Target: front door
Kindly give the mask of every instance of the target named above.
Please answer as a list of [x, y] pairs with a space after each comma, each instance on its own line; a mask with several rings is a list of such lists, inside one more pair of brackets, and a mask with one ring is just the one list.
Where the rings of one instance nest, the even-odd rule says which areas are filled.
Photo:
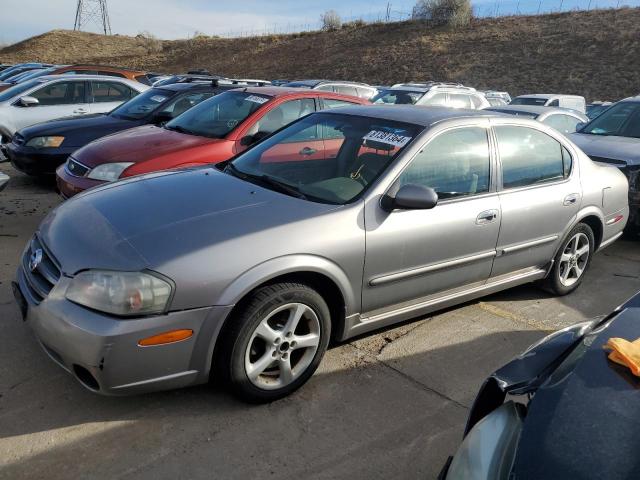
[[363, 312], [371, 312], [386, 306], [396, 305], [462, 286], [484, 283], [490, 277], [500, 225], [500, 201], [491, 180], [492, 163], [489, 146], [487, 121], [486, 127], [466, 126], [446, 130], [430, 140], [405, 169], [396, 182], [400, 186], [406, 184], [419, 184], [434, 188], [439, 196], [439, 204], [431, 210], [398, 210], [388, 213], [376, 204], [377, 211], [366, 213], [366, 250], [363, 285]]
[[69, 81], [50, 83], [28, 95], [37, 99], [39, 103], [36, 105], [28, 107], [14, 107], [20, 109], [16, 117], [16, 127], [19, 129], [38, 123], [54, 119], [76, 115], [89, 112], [89, 105], [86, 100], [86, 82], [82, 81]]

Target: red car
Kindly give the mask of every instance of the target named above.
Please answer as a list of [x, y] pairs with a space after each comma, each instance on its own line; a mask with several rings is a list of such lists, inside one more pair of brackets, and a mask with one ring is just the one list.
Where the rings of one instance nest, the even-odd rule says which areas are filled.
[[[218, 95], [195, 106], [163, 126], [146, 125], [128, 130], [96, 140], [76, 151], [57, 170], [57, 184], [62, 195], [67, 198], [94, 186], [122, 178], [155, 171], [187, 167], [220, 162], [230, 158], [271, 133], [301, 117], [318, 110], [356, 104], [369, 104], [369, 100], [323, 91], [276, 87], [255, 87], [232, 90]], [[282, 152], [283, 157], [295, 153], [314, 160], [319, 153], [327, 150], [313, 144], [324, 140], [310, 138], [305, 141], [303, 152], [298, 143], [292, 145], [296, 152]]]

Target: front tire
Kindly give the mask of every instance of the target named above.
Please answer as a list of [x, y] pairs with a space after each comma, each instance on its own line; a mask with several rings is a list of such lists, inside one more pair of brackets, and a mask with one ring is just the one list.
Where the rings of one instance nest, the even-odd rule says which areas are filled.
[[591, 262], [595, 247], [595, 238], [592, 229], [586, 224], [579, 222], [570, 232], [565, 239], [555, 258], [554, 265], [544, 283], [544, 287], [553, 294], [561, 296], [566, 295], [574, 291], [582, 282], [585, 274]]
[[233, 392], [242, 399], [254, 403], [270, 402], [288, 395], [303, 385], [316, 370], [327, 348], [331, 332], [330, 310], [320, 294], [307, 285], [296, 283], [277, 283], [263, 287], [253, 292], [230, 321], [233, 322], [222, 340], [222, 347], [217, 359], [223, 375], [230, 385]]

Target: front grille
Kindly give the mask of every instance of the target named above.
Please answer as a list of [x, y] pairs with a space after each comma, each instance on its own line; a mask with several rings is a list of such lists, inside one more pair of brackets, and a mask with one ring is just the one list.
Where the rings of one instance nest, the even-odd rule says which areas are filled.
[[29, 293], [33, 300], [37, 303], [41, 302], [49, 293], [61, 277], [61, 271], [53, 257], [49, 254], [38, 238], [34, 236], [24, 254], [22, 261], [22, 266], [26, 283]]
[[89, 172], [90, 168], [80, 163], [72, 157], [69, 157], [66, 166], [67, 171], [72, 175], [78, 177], [83, 177]]
[[25, 140], [23, 136], [17, 133], [13, 136], [12, 140], [12, 144], [13, 143], [16, 145], [23, 145], [25, 142]]

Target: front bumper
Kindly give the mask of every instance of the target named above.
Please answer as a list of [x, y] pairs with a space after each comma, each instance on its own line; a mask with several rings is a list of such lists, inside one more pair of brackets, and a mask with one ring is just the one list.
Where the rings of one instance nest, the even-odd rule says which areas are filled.
[[[17, 300], [24, 299], [25, 319], [49, 357], [74, 376], [87, 388], [98, 393], [108, 395], [123, 395], [176, 388], [208, 382], [214, 343], [224, 320], [232, 307], [220, 306], [181, 311], [151, 317], [120, 319], [86, 309], [67, 300], [64, 295], [71, 279], [63, 275], [45, 299], [40, 302], [31, 295], [23, 268], [19, 267], [15, 286]], [[138, 346], [138, 340], [174, 329], [192, 329], [195, 335], [185, 340], [169, 344], [147, 347]]]
[[70, 174], [67, 169], [65, 164], [58, 166], [56, 173], [56, 182], [59, 191], [64, 198], [69, 198], [90, 188], [101, 185], [107, 182], [91, 179], [84, 177], [78, 177]]
[[8, 143], [5, 147], [6, 154], [14, 167], [18, 170], [29, 175], [52, 175], [56, 173], [56, 168], [65, 162], [67, 158], [76, 148], [60, 148], [36, 149], [12, 143]]

